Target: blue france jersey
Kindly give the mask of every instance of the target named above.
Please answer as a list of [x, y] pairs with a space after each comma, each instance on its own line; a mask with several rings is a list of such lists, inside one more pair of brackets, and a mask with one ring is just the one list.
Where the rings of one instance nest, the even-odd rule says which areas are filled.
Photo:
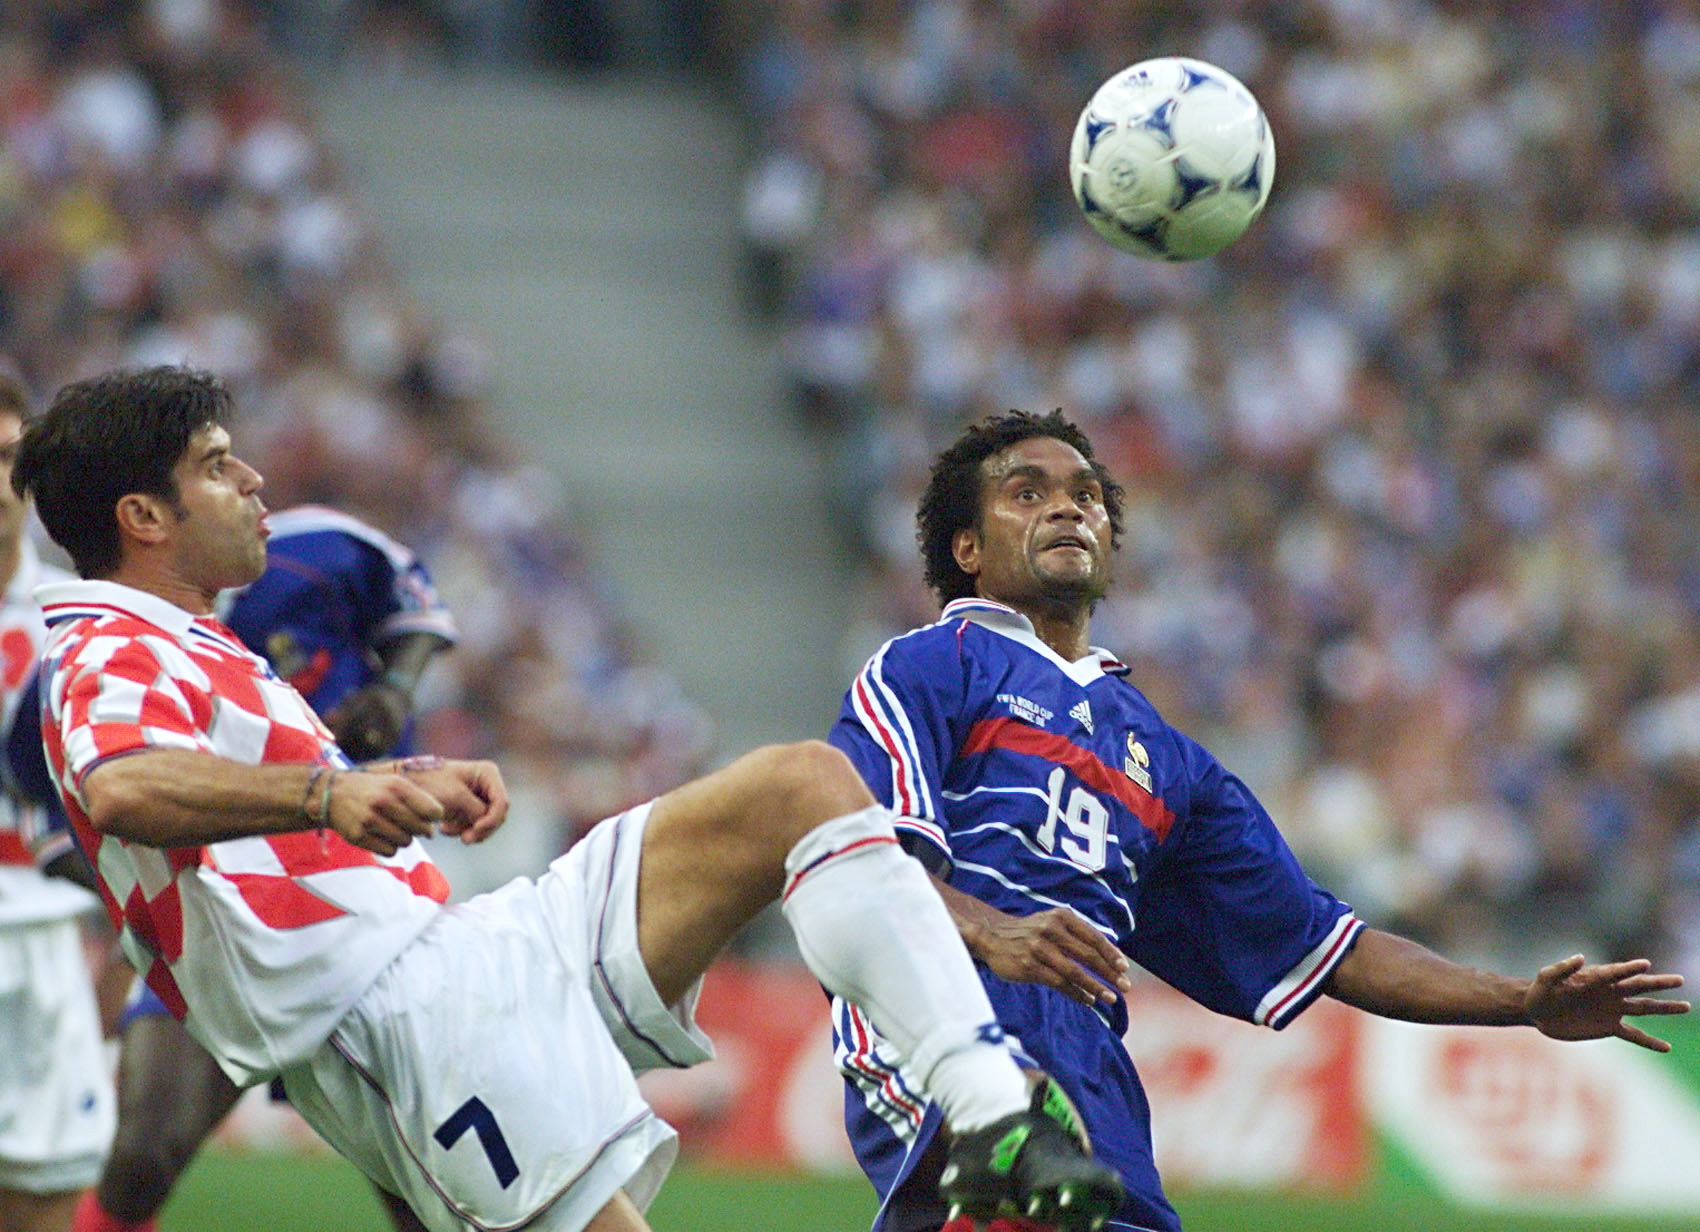
[[224, 621], [247, 645], [267, 656], [275, 671], [299, 691], [320, 715], [379, 674], [376, 652], [389, 640], [416, 631], [432, 632], [451, 644], [458, 635], [451, 615], [438, 596], [423, 565], [409, 549], [351, 516], [320, 506], [302, 506], [270, 514], [266, 574], [232, 598]]
[[[1258, 800], [1203, 747], [1169, 726], [1106, 651], [1070, 664], [1039, 640], [1026, 618], [1000, 603], [968, 598], [948, 605], [941, 622], [896, 638], [879, 650], [853, 684], [829, 740], [850, 756], [874, 793], [898, 813], [898, 831], [908, 849], [951, 885], [1009, 914], [1026, 915], [1062, 905], [1079, 912], [1138, 964], [1214, 1011], [1279, 1029], [1313, 1000], [1362, 927], [1347, 907], [1308, 879]], [[1129, 1187], [1129, 1201], [1111, 1227], [1178, 1230], [1152, 1161], [1148, 1106], [1122, 1039], [1128, 1024], [1124, 1005], [1090, 1009], [1045, 986], [1006, 982], [980, 968], [999, 1021], [1033, 1061], [1056, 1077], [1079, 1105], [1099, 1156], [1119, 1169]], [[936, 1201], [929, 1182], [908, 1183], [938, 1122], [893, 1050], [856, 1006], [834, 1002], [835, 1051], [846, 1082], [846, 1124], [861, 1163], [886, 1202], [874, 1227], [882, 1228], [891, 1209], [923, 1210]]]

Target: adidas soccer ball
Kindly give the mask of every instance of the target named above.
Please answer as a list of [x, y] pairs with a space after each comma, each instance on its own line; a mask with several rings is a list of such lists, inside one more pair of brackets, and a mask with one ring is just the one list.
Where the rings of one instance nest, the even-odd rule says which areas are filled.
[[1117, 73], [1097, 90], [1079, 117], [1072, 140], [1068, 169], [1075, 198], [1092, 226], [1116, 247], [1145, 258], [1184, 262], [1214, 254], [1241, 235], [1264, 208], [1276, 169], [1273, 136], [1261, 107], [1246, 87], [1224, 70], [1196, 59], [1168, 57], [1143, 61]]

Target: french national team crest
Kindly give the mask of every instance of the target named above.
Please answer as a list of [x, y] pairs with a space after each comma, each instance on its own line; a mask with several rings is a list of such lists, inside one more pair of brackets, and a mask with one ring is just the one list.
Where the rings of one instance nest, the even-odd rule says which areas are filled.
[[1132, 732], [1127, 735], [1128, 755], [1124, 762], [1124, 770], [1128, 777], [1149, 794], [1152, 789], [1152, 779], [1148, 768], [1150, 764], [1149, 753]]

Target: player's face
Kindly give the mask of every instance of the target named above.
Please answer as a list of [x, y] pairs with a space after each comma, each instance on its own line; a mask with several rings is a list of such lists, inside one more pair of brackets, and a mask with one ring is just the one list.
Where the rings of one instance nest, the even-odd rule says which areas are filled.
[[958, 566], [975, 578], [976, 593], [1023, 610], [1034, 607], [1070, 611], [1099, 600], [1108, 589], [1111, 530], [1100, 481], [1086, 459], [1070, 445], [1051, 437], [1032, 437], [992, 456], [983, 463], [980, 526], [958, 532], [953, 546]]
[[266, 570], [265, 506], [258, 495], [264, 482], [260, 473], [231, 453], [231, 441], [224, 427], [211, 425], [193, 436], [173, 472], [178, 487], [178, 511], [173, 516], [174, 563], [181, 577], [210, 596], [222, 589], [245, 585], [257, 579]]
[[9, 412], [0, 411], [0, 543], [9, 544], [16, 542], [22, 532], [25, 520], [25, 503], [11, 489], [11, 476], [23, 427], [20, 417]]

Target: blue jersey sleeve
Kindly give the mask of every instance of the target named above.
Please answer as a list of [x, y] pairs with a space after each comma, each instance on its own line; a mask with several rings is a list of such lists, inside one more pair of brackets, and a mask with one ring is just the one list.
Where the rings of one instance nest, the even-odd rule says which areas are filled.
[[458, 631], [448, 608], [439, 595], [424, 564], [415, 557], [403, 568], [398, 569], [389, 575], [387, 613], [376, 623], [373, 642], [380, 646], [393, 638], [417, 632], [431, 632], [450, 644], [458, 640]]
[[960, 735], [953, 727], [953, 717], [960, 712], [966, 672], [955, 637], [937, 625], [890, 641], [872, 657], [850, 686], [828, 741], [850, 757], [875, 797], [898, 813], [897, 831], [905, 847], [933, 872], [943, 875], [951, 865], [951, 847], [941, 814], [939, 794], [944, 770], [951, 763]]
[[279, 623], [288, 623], [291, 604], [299, 609], [310, 599], [333, 604], [335, 626], [346, 641], [366, 647], [379, 647], [386, 639], [404, 631], [409, 618], [440, 607], [422, 565], [409, 553], [386, 552], [381, 545], [341, 531], [323, 531], [279, 539], [268, 556], [268, 573], [252, 590], [278, 589], [272, 606]]
[[1205, 1006], [1222, 1014], [1280, 1028], [1320, 994], [1329, 974], [1349, 950], [1362, 926], [1343, 903], [1308, 878], [1266, 811], [1249, 790], [1202, 747], [1177, 733], [1181, 754], [1191, 770], [1191, 798], [1165, 843], [1156, 869], [1140, 886], [1138, 922], [1128, 954], [1140, 965]]
[[318, 519], [329, 524], [275, 536], [269, 546], [266, 573], [234, 598], [225, 621], [244, 643], [267, 656], [279, 674], [292, 683], [321, 714], [378, 675], [380, 650], [392, 639], [416, 632], [430, 632], [451, 643], [456, 639], [456, 627], [422, 563], [404, 547], [348, 518], [327, 514]]
[[22, 830], [21, 838], [40, 865], [47, 865], [74, 846], [71, 828], [48, 765], [43, 744], [39, 676], [33, 670], [25, 680], [11, 725], [5, 734], [4, 780], [7, 788], [32, 807], [17, 810]]

